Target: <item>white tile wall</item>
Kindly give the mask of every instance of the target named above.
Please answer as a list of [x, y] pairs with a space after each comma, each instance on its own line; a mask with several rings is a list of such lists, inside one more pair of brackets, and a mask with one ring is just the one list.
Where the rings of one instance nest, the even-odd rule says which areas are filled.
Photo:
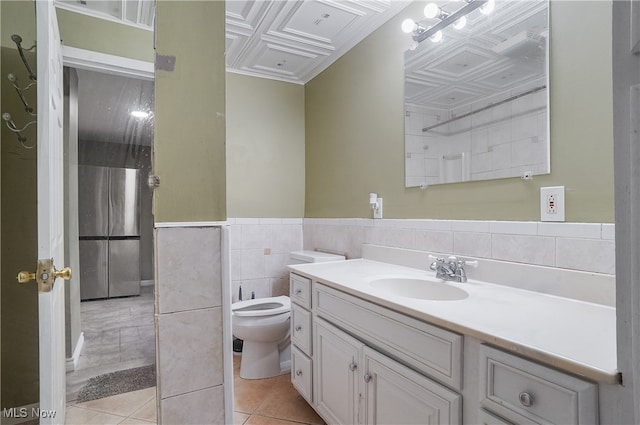
[[[428, 155], [439, 159], [443, 155], [465, 153], [471, 157], [470, 180], [476, 180], [500, 178], [516, 176], [527, 170], [539, 174], [547, 172], [547, 153], [546, 145], [547, 137], [546, 90], [538, 92], [475, 114], [470, 117], [453, 122], [438, 129], [442, 134], [428, 136], [421, 132], [421, 128], [431, 122], [441, 122], [453, 112], [457, 115], [467, 112], [469, 108], [451, 111], [412, 108], [405, 120], [406, 143], [405, 150], [412, 155], [406, 158], [407, 185], [415, 185], [419, 182], [440, 183], [439, 173], [432, 172], [436, 167], [421, 166], [415, 158], [421, 153], [421, 145], [430, 147]], [[486, 106], [485, 104], [475, 104], [474, 110]], [[531, 87], [522, 87], [516, 92], [521, 92]], [[535, 85], [545, 84], [543, 80]]]
[[[226, 333], [230, 342], [230, 322], [223, 317], [222, 304], [223, 284], [228, 286], [227, 275], [223, 260], [227, 255], [227, 226], [190, 226], [155, 228], [156, 248], [156, 280], [157, 284], [155, 325], [157, 338], [156, 343], [160, 423], [202, 424], [209, 423], [223, 423], [225, 415], [223, 352], [223, 338]], [[207, 404], [211, 409], [196, 408]]]
[[599, 273], [615, 274], [615, 225], [610, 223], [555, 223], [465, 220], [331, 219], [304, 219], [304, 249], [323, 249], [343, 252], [350, 258], [360, 258], [362, 243], [394, 247], [432, 251], [465, 256], [476, 257]]
[[289, 262], [289, 255], [291, 251], [301, 250], [303, 237], [302, 232], [303, 218], [232, 218], [228, 220], [230, 227], [230, 233], [232, 297], [233, 302], [238, 301], [239, 290], [241, 286], [243, 299], [249, 299], [253, 291], [256, 298], [284, 295], [288, 295], [288, 283], [286, 266]]
[[[180, 395], [168, 398], [163, 401], [164, 408], [160, 412], [160, 417], [158, 423], [163, 424], [199, 425], [206, 424], [221, 424], [225, 423], [225, 415], [224, 390], [223, 386], [217, 386]], [[142, 421], [134, 423], [147, 423]]]

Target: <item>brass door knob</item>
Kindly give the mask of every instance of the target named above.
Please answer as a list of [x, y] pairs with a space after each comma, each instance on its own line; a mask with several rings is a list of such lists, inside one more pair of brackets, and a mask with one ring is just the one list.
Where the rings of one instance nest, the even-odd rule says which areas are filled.
[[66, 267], [60, 270], [56, 270], [53, 264], [53, 259], [48, 259], [44, 260], [38, 260], [37, 269], [35, 273], [24, 271], [19, 272], [17, 276], [18, 282], [22, 284], [35, 280], [38, 284], [38, 292], [48, 292], [52, 289], [55, 279], [59, 277], [65, 280], [70, 280], [72, 276], [72, 272], [70, 268]]
[[36, 279], [36, 274], [30, 272], [22, 271], [18, 273], [17, 278], [18, 282], [22, 284], [25, 283], [29, 282]]
[[60, 277], [61, 278], [65, 280], [70, 280], [72, 276], [72, 272], [70, 267], [66, 267], [64, 268], [56, 271], [54, 270], [53, 274], [54, 278]]

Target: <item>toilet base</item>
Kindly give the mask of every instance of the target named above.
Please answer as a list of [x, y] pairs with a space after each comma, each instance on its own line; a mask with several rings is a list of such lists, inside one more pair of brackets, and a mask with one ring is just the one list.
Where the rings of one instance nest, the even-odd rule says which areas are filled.
[[261, 379], [273, 377], [290, 372], [290, 359], [283, 359], [281, 354], [290, 353], [289, 349], [286, 349], [281, 353], [278, 342], [272, 343], [250, 341], [244, 340], [240, 371], [240, 377], [244, 379]]

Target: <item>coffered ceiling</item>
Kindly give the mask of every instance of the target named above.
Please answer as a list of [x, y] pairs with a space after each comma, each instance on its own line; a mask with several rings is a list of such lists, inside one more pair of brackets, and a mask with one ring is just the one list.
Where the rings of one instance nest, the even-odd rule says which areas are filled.
[[[372, 32], [407, 6], [411, 2], [400, 0], [227, 0], [226, 5], [226, 64], [229, 71], [273, 79], [303, 84], [317, 75]], [[151, 30], [153, 26], [153, 0], [55, 0], [58, 7], [96, 16]]]
[[[511, 1], [497, 1], [495, 11], [488, 17], [476, 10], [467, 16], [467, 26], [462, 30], [447, 28], [443, 31], [444, 37], [440, 43], [433, 43], [428, 40], [423, 41], [416, 50], [405, 52], [405, 103], [446, 110], [450, 110], [488, 99], [492, 96], [522, 87], [532, 88], [546, 84], [548, 21], [548, 4], [546, 0]], [[460, 8], [460, 2], [441, 2], [443, 9], [451, 12]]]
[[227, 2], [226, 19], [226, 60], [228, 69], [243, 73], [304, 84], [317, 75], [373, 31], [407, 6], [408, 2], [393, 0], [317, 0], [295, 1], [260, 1], [235, 0]]

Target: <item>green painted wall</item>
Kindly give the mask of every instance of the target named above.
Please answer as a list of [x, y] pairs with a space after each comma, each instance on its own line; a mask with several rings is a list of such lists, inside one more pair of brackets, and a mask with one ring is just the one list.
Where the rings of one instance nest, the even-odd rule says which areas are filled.
[[[18, 146], [15, 135], [8, 130], [2, 121], [1, 140], [1, 187], [0, 192], [2, 204], [0, 229], [2, 233], [1, 260], [1, 337], [1, 408], [21, 406], [37, 402], [39, 389], [38, 377], [38, 331], [37, 288], [35, 284], [18, 285], [15, 278], [17, 271], [34, 269], [37, 259], [36, 174], [36, 149], [28, 150]], [[62, 39], [66, 45], [94, 51], [149, 61], [154, 61], [153, 32], [138, 29], [65, 11], [57, 10]], [[20, 127], [31, 119], [25, 112], [6, 76], [9, 72], [15, 73], [23, 86], [29, 81], [10, 36], [15, 33], [23, 36], [23, 46], [29, 47], [35, 43], [36, 35], [34, 1], [1, 1], [2, 19], [0, 28], [2, 91], [2, 112], [9, 112]], [[26, 133], [30, 144], [34, 142], [36, 135], [35, 126], [31, 126]], [[36, 87], [26, 92], [31, 104], [36, 104]], [[28, 57], [35, 71], [36, 59], [32, 52]]]
[[[3, 120], [0, 135], [0, 193], [1, 199], [0, 228], [2, 244], [0, 251], [1, 274], [0, 279], [2, 293], [0, 311], [2, 315], [0, 320], [1, 376], [2, 408], [21, 406], [37, 402], [39, 394], [38, 345], [38, 320], [37, 287], [35, 283], [21, 285], [16, 282], [16, 273], [21, 270], [33, 270], [37, 261], [36, 171], [36, 149], [25, 149], [19, 145], [15, 134], [8, 130]], [[27, 48], [34, 44], [36, 36], [34, 2], [2, 2], [0, 3], [1, 15], [1, 64], [0, 69], [1, 83], [1, 112], [9, 112], [18, 126], [22, 127], [34, 118], [25, 112], [22, 104], [6, 76], [10, 72], [16, 75], [21, 86], [29, 84], [28, 74], [20, 59], [15, 45], [10, 39], [11, 34], [19, 34], [23, 39], [22, 45]], [[31, 146], [35, 143], [37, 134], [36, 126], [32, 125], [23, 133], [28, 139], [27, 144]], [[30, 105], [36, 105], [36, 86], [25, 92]], [[33, 71], [37, 73], [35, 51], [26, 54]]]
[[225, 120], [225, 74], [224, 53], [225, 45], [224, 24], [225, 4], [219, 1], [175, 2], [159, 1], [157, 5], [157, 55], [175, 57], [175, 69], [171, 71], [156, 70], [156, 83], [155, 172], [161, 179], [160, 187], [155, 191], [155, 222], [213, 221], [226, 219]]
[[141, 29], [64, 10], [57, 8], [57, 16], [62, 40], [64, 45], [92, 51], [131, 58], [150, 62], [154, 62], [153, 37], [153, 31]]
[[0, 29], [0, 44], [4, 47], [10, 47], [15, 49], [16, 45], [11, 39], [11, 34], [19, 34], [23, 39], [22, 45], [26, 48], [31, 47], [36, 41], [35, 14], [35, 8], [33, 5], [33, 1], [27, 0], [10, 1], [2, 0], [1, 3], [3, 19]]
[[368, 201], [368, 192], [377, 192], [384, 200], [384, 217], [389, 218], [420, 218], [518, 220], [539, 220], [539, 187], [564, 185], [566, 189], [566, 220], [578, 222], [614, 222], [611, 60], [611, 1], [571, 1], [553, 0], [550, 5], [551, 27], [550, 47], [551, 174], [524, 181], [517, 178], [432, 186], [425, 190], [404, 187], [403, 54], [410, 39], [399, 30], [403, 18], [419, 16], [419, 8], [413, 4], [342, 57], [305, 86], [306, 118], [306, 217], [371, 217]]
[[226, 103], [227, 127], [227, 205], [229, 217], [304, 217], [305, 158], [305, 138], [304, 89], [302, 85], [281, 82], [231, 73], [226, 74], [227, 99]]

